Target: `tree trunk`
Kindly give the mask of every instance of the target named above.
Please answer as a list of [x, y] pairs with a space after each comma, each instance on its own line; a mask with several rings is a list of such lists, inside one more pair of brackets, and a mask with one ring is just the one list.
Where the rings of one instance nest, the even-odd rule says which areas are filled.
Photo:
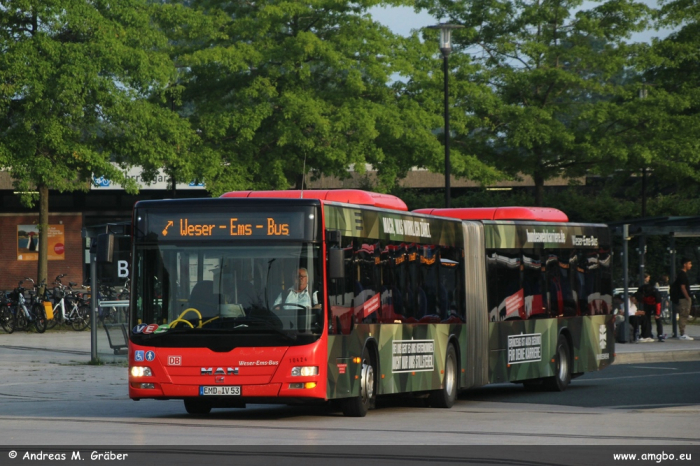
[[544, 177], [536, 172], [533, 177], [534, 182], [535, 186], [535, 205], [542, 208], [544, 201]]
[[40, 184], [38, 187], [39, 193], [39, 222], [38, 226], [39, 232], [39, 241], [37, 283], [42, 283], [42, 281], [47, 280], [48, 270], [48, 236], [49, 214], [49, 191], [48, 186], [44, 184]]

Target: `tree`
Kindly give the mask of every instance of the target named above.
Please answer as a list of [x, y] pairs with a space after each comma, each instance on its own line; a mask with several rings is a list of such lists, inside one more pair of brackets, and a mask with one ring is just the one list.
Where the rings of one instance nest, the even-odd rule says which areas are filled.
[[469, 147], [484, 160], [513, 177], [524, 174], [534, 177], [536, 205], [542, 205], [545, 180], [561, 176], [572, 178], [582, 175], [604, 162], [600, 152], [591, 147], [587, 134], [596, 122], [590, 120], [591, 109], [606, 103], [620, 92], [619, 78], [629, 64], [629, 58], [639, 46], [625, 42], [631, 33], [643, 28], [648, 12], [646, 5], [628, 0], [608, 1], [590, 9], [585, 9], [581, 0], [535, 0], [520, 2], [509, 0], [476, 0], [468, 2], [454, 2], [446, 0], [420, 0], [417, 5], [426, 8], [435, 16], [467, 27], [455, 32], [453, 41], [457, 52], [470, 55], [477, 68], [474, 72], [461, 78], [479, 85], [478, 91], [459, 96], [454, 106], [464, 114], [464, 130], [454, 136], [455, 144]]
[[[102, 175], [123, 184], [128, 191], [135, 192], [135, 182], [124, 177], [124, 169], [131, 165], [159, 167], [178, 157], [197, 141], [186, 122], [157, 103], [164, 99], [167, 86], [177, 75], [166, 49], [167, 39], [156, 22], [156, 13], [166, 7], [140, 0], [6, 0], [0, 8], [0, 167], [10, 172], [17, 190], [26, 193], [38, 190], [40, 244], [48, 244], [47, 238], [49, 189], [64, 190], [88, 189], [93, 174]], [[38, 280], [47, 279], [47, 250], [41, 247], [38, 268]], [[25, 194], [22, 201], [31, 206], [37, 201], [37, 195]]]
[[379, 170], [379, 190], [387, 190], [413, 166], [429, 166], [443, 152], [432, 130], [441, 126], [441, 116], [427, 110], [403, 92], [402, 83], [393, 81], [396, 76], [410, 74], [412, 66], [406, 54], [406, 42], [370, 18], [366, 9], [379, 4], [410, 3], [405, 1], [382, 2], [375, 0], [340, 2], [334, 0], [233, 2], [196, 0], [191, 4], [221, 24], [219, 35], [182, 43], [176, 54], [177, 61], [183, 65], [182, 83], [184, 87], [181, 110], [189, 114], [193, 126], [199, 130], [206, 148], [220, 157], [222, 172], [207, 176], [207, 187], [216, 194], [233, 189], [286, 189], [293, 185], [300, 189], [306, 172], [347, 177], [349, 165], [362, 172], [367, 163]]

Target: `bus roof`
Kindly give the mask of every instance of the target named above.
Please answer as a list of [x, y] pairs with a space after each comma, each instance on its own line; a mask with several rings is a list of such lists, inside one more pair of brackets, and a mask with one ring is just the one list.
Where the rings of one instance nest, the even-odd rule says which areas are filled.
[[361, 205], [365, 205], [388, 209], [404, 211], [408, 211], [406, 204], [396, 196], [360, 190], [348, 189], [342, 189], [338, 190], [303, 190], [257, 191], [239, 191], [229, 192], [220, 196], [223, 198], [276, 198], [315, 199]]
[[568, 222], [568, 216], [558, 209], [542, 207], [523, 207], [512, 206], [508, 207], [459, 208], [430, 208], [413, 210], [413, 212], [418, 213], [436, 216], [455, 218], [463, 220], [524, 220], [548, 222]]

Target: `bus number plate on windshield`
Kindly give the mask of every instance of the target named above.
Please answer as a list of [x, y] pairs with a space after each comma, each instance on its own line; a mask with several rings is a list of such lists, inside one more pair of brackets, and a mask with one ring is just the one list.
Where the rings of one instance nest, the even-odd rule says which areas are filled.
[[200, 386], [200, 396], [241, 396], [241, 386]]

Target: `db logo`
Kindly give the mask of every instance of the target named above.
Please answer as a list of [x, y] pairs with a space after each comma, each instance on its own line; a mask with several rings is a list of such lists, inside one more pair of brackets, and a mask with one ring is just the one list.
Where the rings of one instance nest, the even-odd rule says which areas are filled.
[[181, 356], [168, 356], [168, 360], [167, 365], [172, 366], [181, 366], [182, 362], [182, 360]]

